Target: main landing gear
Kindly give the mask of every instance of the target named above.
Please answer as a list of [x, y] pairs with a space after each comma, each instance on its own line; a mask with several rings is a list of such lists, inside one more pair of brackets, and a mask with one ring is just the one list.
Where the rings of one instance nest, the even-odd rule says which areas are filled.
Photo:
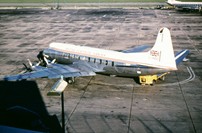
[[165, 74], [166, 75], [170, 72], [165, 72], [167, 73], [164, 73], [160, 75], [149, 75], [139, 76], [139, 81], [141, 85], [152, 85], [158, 80], [163, 80], [164, 82], [165, 78]]
[[68, 83], [69, 84], [73, 84], [75, 81], [75, 77], [68, 77], [70, 78], [66, 78], [66, 80]]

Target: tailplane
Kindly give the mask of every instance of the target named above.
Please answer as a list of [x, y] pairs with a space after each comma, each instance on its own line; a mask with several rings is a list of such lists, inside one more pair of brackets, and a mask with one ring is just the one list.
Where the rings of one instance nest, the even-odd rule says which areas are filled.
[[183, 50], [179, 52], [175, 55], [176, 65], [177, 65], [181, 62], [185, 60], [186, 60], [186, 56], [189, 54], [189, 50], [185, 49], [187, 50]]

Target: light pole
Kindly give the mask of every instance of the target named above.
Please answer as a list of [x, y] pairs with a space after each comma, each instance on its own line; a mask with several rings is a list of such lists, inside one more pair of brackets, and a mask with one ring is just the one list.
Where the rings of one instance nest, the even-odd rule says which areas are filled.
[[62, 111], [61, 109], [62, 113], [62, 129], [63, 133], [65, 133], [65, 120], [64, 107], [64, 92], [62, 92], [61, 95], [61, 107]]
[[62, 75], [61, 78], [62, 79], [60, 79], [54, 84], [52, 88], [47, 94], [49, 96], [61, 96], [61, 109], [62, 123], [62, 129], [63, 133], [65, 133], [65, 121], [64, 106], [64, 91], [68, 84], [65, 80], [64, 82]]

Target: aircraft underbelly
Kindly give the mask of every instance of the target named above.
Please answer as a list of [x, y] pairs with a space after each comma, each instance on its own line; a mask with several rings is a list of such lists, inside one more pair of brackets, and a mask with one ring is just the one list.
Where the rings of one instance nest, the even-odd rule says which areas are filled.
[[99, 73], [103, 74], [112, 75], [128, 77], [136, 77], [142, 75], [153, 75], [167, 72], [166, 70], [162, 69], [155, 68], [143, 67], [125, 66], [110, 66], [102, 64], [90, 62], [82, 61], [76, 59], [62, 58], [59, 56], [55, 55], [55, 56], [51, 58], [55, 58], [57, 62], [64, 64], [68, 64], [67, 65], [72, 63], [75, 64], [72, 62], [81, 62], [76, 64], [78, 64], [78, 65], [73, 67], [75, 67], [81, 69], [85, 69], [82, 67], [87, 66], [88, 66], [88, 71], [98, 72]]
[[169, 71], [161, 69], [149, 68], [144, 68], [128, 67], [106, 67], [104, 68], [105, 72], [103, 73], [111, 75], [123, 76], [128, 77], [136, 77], [142, 75], [154, 75], [156, 74], [168, 72]]

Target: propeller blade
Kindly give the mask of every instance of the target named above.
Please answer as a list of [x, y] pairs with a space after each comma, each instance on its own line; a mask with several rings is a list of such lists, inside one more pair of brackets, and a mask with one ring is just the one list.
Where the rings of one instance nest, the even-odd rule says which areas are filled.
[[33, 65], [32, 64], [30, 60], [31, 59], [27, 59], [31, 69]]
[[49, 65], [47, 58], [44, 56], [44, 60], [47, 66]]
[[27, 71], [23, 72], [20, 73], [24, 73], [32, 71], [32, 69], [28, 67], [27, 66], [24, 62], [23, 64], [26, 70]]
[[45, 54], [42, 55], [47, 58], [49, 57], [49, 56]]
[[51, 61], [51, 63], [55, 63], [56, 59], [55, 59]]
[[25, 63], [23, 63], [23, 64], [26, 70], [27, 69], [28, 70], [29, 69]]

